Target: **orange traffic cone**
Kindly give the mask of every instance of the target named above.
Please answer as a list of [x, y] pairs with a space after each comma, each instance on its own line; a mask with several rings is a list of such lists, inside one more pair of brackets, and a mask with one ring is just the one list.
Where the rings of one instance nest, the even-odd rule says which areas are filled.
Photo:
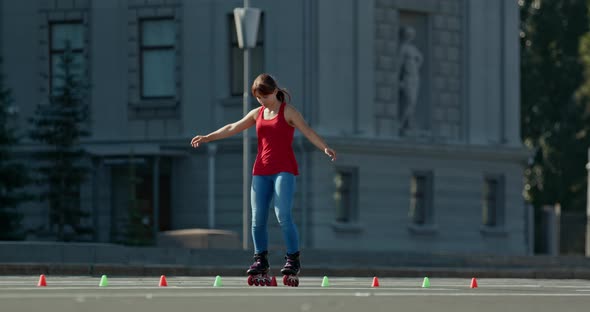
[[372, 283], [371, 287], [379, 287], [379, 281], [377, 277], [374, 277]]
[[41, 274], [39, 278], [39, 280], [37, 286], [39, 287], [43, 287], [47, 286], [46, 279], [45, 275], [43, 274]]
[[276, 287], [277, 285], [277, 281], [275, 276], [272, 276], [271, 283], [270, 287], [271, 286]]
[[476, 277], [472, 278], [470, 288], [477, 288], [478, 286], [476, 278], [474, 278]]
[[159, 283], [159, 287], [164, 287], [168, 286], [167, 281], [165, 275], [161, 275]]

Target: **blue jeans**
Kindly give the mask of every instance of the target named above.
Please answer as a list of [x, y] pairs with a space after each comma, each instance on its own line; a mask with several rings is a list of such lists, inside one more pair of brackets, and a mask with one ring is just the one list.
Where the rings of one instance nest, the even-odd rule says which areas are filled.
[[287, 249], [287, 253], [291, 254], [299, 251], [298, 232], [292, 218], [292, 206], [295, 189], [295, 176], [290, 173], [282, 172], [277, 174], [260, 176], [256, 175], [252, 177], [251, 195], [252, 217], [252, 235], [255, 249], [255, 253], [260, 253], [268, 250], [268, 235], [267, 224], [271, 200], [274, 200], [274, 206], [275, 214], [282, 230]]

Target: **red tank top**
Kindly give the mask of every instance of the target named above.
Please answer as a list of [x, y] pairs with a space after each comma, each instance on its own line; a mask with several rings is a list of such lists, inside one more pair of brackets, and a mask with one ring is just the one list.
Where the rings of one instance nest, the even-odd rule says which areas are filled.
[[273, 175], [282, 172], [287, 172], [298, 176], [298, 168], [294, 153], [292, 146], [295, 128], [290, 125], [284, 117], [284, 112], [286, 104], [282, 102], [278, 115], [269, 120], [264, 120], [264, 107], [260, 108], [258, 116], [256, 120], [256, 129], [258, 145], [258, 153], [253, 168], [253, 175]]

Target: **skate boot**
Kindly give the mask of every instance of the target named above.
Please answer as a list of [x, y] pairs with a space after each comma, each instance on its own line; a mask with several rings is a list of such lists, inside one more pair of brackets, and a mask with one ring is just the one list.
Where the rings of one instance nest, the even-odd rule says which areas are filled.
[[253, 285], [258, 286], [271, 286], [271, 279], [268, 275], [269, 269], [270, 271], [269, 263], [267, 258], [268, 252], [266, 251], [261, 253], [253, 255], [255, 261], [250, 267], [247, 271], [248, 277], [248, 285], [251, 286]]
[[283, 284], [288, 286], [297, 287], [299, 284], [299, 279], [298, 275], [300, 271], [300, 262], [299, 258], [300, 252], [295, 253], [286, 255], [285, 258], [287, 261], [283, 268], [280, 270], [283, 275]]

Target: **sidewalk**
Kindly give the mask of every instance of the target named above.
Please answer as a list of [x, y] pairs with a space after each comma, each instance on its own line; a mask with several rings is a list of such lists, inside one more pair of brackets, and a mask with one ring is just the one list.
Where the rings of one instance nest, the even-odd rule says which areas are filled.
[[[245, 275], [245, 271], [252, 261], [251, 251], [211, 249], [189, 249], [146, 247], [130, 247], [109, 244], [37, 242], [0, 242], [0, 275], [28, 275], [33, 274], [76, 275], [157, 276], [162, 274], [181, 276], [213, 276], [217, 275], [234, 276]], [[389, 252], [356, 252], [307, 249], [302, 251], [302, 275], [313, 276], [341, 276], [428, 277], [529, 278], [590, 279], [590, 259], [582, 256], [506, 256], [484, 255], [428, 254]], [[271, 251], [270, 260], [272, 273], [277, 275], [285, 260], [282, 254]]]

